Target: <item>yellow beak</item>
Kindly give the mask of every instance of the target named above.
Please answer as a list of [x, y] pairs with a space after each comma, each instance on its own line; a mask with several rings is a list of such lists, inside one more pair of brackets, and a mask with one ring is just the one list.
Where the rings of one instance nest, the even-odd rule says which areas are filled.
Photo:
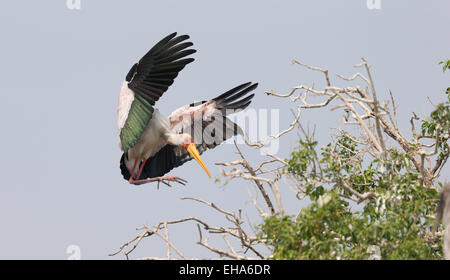
[[199, 164], [205, 171], [209, 177], [210, 178], [211, 178], [211, 174], [210, 173], [206, 167], [200, 156], [198, 151], [194, 143], [192, 143], [187, 146], [183, 144], [183, 146], [190, 154]]

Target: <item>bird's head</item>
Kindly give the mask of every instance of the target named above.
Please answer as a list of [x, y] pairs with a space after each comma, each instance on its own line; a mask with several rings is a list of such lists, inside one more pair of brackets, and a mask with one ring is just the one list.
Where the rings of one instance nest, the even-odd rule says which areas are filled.
[[180, 145], [189, 152], [189, 153], [198, 163], [205, 171], [211, 179], [211, 175], [209, 171], [202, 160], [191, 135], [184, 133], [182, 134], [178, 134], [177, 137], [169, 137], [168, 142], [173, 145]]

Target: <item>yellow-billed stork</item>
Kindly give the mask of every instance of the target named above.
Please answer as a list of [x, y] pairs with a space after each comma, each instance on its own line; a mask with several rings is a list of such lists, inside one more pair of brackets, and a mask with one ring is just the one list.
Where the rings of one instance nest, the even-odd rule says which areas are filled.
[[256, 88], [258, 84], [245, 83], [230, 90], [211, 100], [194, 103], [182, 107], [176, 110], [167, 118], [154, 107], [155, 103], [169, 87], [182, 69], [195, 60], [189, 56], [197, 51], [190, 48], [193, 44], [185, 41], [190, 37], [186, 35], [178, 36], [175, 32], [164, 38], [149, 50], [139, 62], [133, 65], [121, 87], [118, 106], [118, 126], [120, 134], [120, 147], [123, 152], [120, 163], [121, 170], [123, 177], [131, 183], [137, 185], [153, 181], [164, 182], [173, 181], [184, 184], [186, 180], [173, 176], [160, 177], [193, 158], [198, 162], [210, 177], [210, 173], [200, 157], [201, 152], [213, 148], [234, 135], [242, 134], [241, 128], [226, 117], [227, 114], [244, 109], [250, 104], [254, 94], [247, 95]]

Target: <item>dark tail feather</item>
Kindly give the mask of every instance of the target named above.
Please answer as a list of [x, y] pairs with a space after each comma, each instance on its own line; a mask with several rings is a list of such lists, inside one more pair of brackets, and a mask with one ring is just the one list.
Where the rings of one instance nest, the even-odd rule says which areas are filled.
[[130, 174], [126, 166], [125, 161], [125, 153], [123, 153], [121, 158], [120, 161], [120, 165], [121, 173], [123, 177], [125, 180], [129, 180], [130, 178]]
[[[139, 178], [137, 179], [143, 179], [159, 177], [164, 175], [171, 171], [172, 169], [182, 165], [186, 162], [193, 159], [187, 151], [183, 150], [181, 154], [177, 155], [177, 147], [169, 145], [165, 145], [162, 149], [158, 151], [155, 155], [147, 159], [146, 163]], [[125, 158], [125, 154], [122, 154], [120, 161], [120, 165], [121, 173], [126, 181], [130, 179], [130, 173], [126, 167]], [[200, 155], [207, 149], [206, 145], [199, 144], [201, 145], [197, 145], [197, 149]]]

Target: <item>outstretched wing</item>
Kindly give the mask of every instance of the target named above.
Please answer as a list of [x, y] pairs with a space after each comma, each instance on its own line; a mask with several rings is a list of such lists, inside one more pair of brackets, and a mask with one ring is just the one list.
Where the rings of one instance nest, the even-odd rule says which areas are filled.
[[187, 64], [192, 62], [195, 59], [185, 57], [196, 52], [194, 49], [187, 49], [193, 45], [191, 42], [183, 42], [190, 37], [187, 35], [178, 36], [174, 33], [164, 38], [153, 47], [149, 51], [139, 62], [133, 65], [126, 77], [126, 81], [129, 89], [134, 93], [133, 101], [128, 109], [128, 113], [125, 121], [120, 130], [121, 145], [125, 153], [136, 144], [151, 118], [153, 113], [153, 106], [156, 102], [174, 81], [178, 74]]
[[[227, 118], [226, 115], [245, 109], [250, 103], [255, 94], [248, 94], [257, 87], [257, 84], [246, 83], [232, 89], [209, 101], [203, 101], [184, 106], [173, 112], [169, 117], [171, 128], [174, 133], [187, 133], [192, 136], [200, 155], [207, 150], [215, 147], [235, 135], [243, 134], [241, 129], [238, 125]], [[174, 168], [180, 166], [192, 158], [186, 150], [178, 146], [165, 145], [153, 156], [147, 160], [139, 179], [152, 178], [162, 176]], [[131, 177], [125, 165], [125, 161], [126, 153], [121, 158], [121, 169], [123, 177], [127, 180]]]
[[253, 84], [249, 82], [238, 86], [230, 90], [211, 100], [194, 103], [182, 107], [173, 112], [169, 117], [171, 130], [176, 133], [187, 133], [192, 136], [196, 144], [201, 144], [211, 149], [237, 134], [242, 134], [241, 128], [226, 117], [226, 116], [244, 109], [250, 104], [254, 94], [249, 94], [257, 87], [257, 83]]

